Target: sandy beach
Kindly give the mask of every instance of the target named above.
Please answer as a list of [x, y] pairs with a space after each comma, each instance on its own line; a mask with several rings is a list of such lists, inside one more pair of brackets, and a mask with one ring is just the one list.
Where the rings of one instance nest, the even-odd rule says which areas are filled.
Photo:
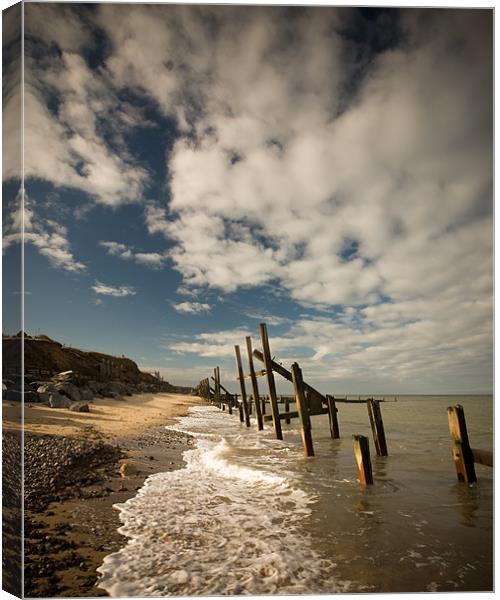
[[[171, 424], [177, 417], [187, 414], [189, 407], [204, 402], [200, 398], [186, 395], [159, 393], [130, 396], [122, 400], [95, 399], [88, 413], [79, 413], [33, 404], [25, 407], [25, 450], [26, 456], [25, 481], [26, 513], [25, 520], [26, 542], [26, 595], [33, 597], [57, 596], [62, 597], [96, 596], [107, 595], [96, 586], [97, 576], [96, 570], [104, 556], [119, 549], [127, 540], [116, 531], [120, 524], [114, 504], [122, 503], [135, 494], [149, 474], [177, 469], [183, 466], [182, 454], [193, 442], [187, 435], [164, 430], [164, 425]], [[4, 436], [11, 436], [20, 430], [17, 420], [20, 404], [3, 402]]]

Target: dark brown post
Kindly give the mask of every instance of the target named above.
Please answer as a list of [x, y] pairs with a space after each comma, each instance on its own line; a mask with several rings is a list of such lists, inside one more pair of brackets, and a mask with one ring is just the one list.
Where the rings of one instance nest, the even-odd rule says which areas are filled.
[[452, 440], [452, 452], [459, 482], [473, 483], [477, 481], [474, 465], [474, 456], [469, 444], [464, 411], [461, 405], [447, 408], [450, 433]]
[[332, 439], [339, 439], [340, 437], [338, 419], [338, 415], [337, 417], [338, 410], [336, 406], [335, 400], [333, 396], [328, 395], [326, 396], [328, 408], [330, 432]]
[[[290, 411], [290, 404], [289, 399], [286, 395], [284, 401], [285, 409], [285, 413], [289, 413]], [[288, 424], [292, 423], [291, 422], [291, 420], [289, 416], [287, 416], [285, 422]]]
[[379, 400], [367, 399], [367, 404], [371, 427], [375, 446], [377, 455], [382, 456], [388, 456], [388, 453], [385, 435]]
[[270, 351], [267, 328], [265, 323], [260, 323], [260, 332], [262, 344], [264, 361], [266, 371], [266, 375], [268, 383], [271, 408], [276, 438], [282, 440], [283, 437], [277, 400], [276, 390], [272, 366], [272, 357]]
[[264, 415], [266, 414], [266, 396], [263, 396], [260, 398], [261, 402], [261, 414]]
[[[231, 416], [232, 412], [232, 407], [231, 400], [228, 396], [227, 391], [224, 387], [225, 394], [225, 398], [224, 398], [227, 404], [228, 408], [228, 412]], [[219, 397], [222, 399], [221, 391], [223, 387], [221, 384], [220, 377], [220, 369], [218, 365], [217, 370], [217, 384], [219, 391]]]
[[213, 375], [214, 381], [214, 391], [215, 401], [218, 407], [222, 408], [220, 401], [220, 392], [217, 381], [217, 368], [214, 368], [214, 377]]
[[253, 353], [251, 337], [247, 335], [246, 339], [246, 343], [248, 358], [249, 367], [251, 379], [253, 397], [255, 408], [257, 418], [258, 430], [263, 430], [263, 422], [259, 394], [258, 384], [254, 366], [253, 357]]
[[373, 478], [370, 458], [368, 437], [360, 435], [353, 435], [354, 449], [355, 458], [359, 476], [360, 483], [364, 486], [373, 484]]
[[301, 431], [304, 450], [305, 455], [309, 457], [314, 455], [313, 444], [312, 440], [310, 416], [307, 407], [306, 403], [301, 369], [297, 363], [294, 363], [291, 368], [292, 375], [295, 392], [296, 403], [298, 410], [301, 423]]
[[240, 353], [240, 349], [238, 345], [236, 345], [235, 348], [236, 361], [239, 383], [240, 381], [240, 386], [242, 398], [243, 410], [247, 427], [250, 427], [250, 420], [246, 392], [245, 384]]

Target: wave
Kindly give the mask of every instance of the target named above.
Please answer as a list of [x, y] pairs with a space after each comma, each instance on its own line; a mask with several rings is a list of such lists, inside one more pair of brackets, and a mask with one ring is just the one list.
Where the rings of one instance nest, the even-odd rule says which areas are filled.
[[[195, 407], [171, 429], [188, 432], [196, 437], [196, 448], [185, 452], [186, 468], [149, 477], [137, 495], [123, 504], [117, 505], [123, 526], [118, 530], [130, 540], [121, 550], [106, 557], [98, 571], [103, 575], [98, 584], [112, 596], [141, 596], [249, 594], [306, 594], [344, 592], [343, 584], [335, 581], [332, 562], [322, 558], [312, 549], [311, 541], [303, 525], [310, 515], [314, 497], [302, 490], [286, 477], [264, 469], [245, 466], [232, 459], [236, 445], [247, 451], [266, 451], [265, 444], [253, 431], [241, 428], [234, 434], [235, 422], [212, 407]], [[227, 434], [228, 421], [232, 426], [232, 435]]]

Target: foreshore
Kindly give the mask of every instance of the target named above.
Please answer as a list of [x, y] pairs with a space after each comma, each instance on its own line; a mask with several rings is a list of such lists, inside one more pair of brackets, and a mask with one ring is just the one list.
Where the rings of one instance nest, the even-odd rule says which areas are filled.
[[[106, 555], [116, 551], [127, 542], [117, 531], [120, 524], [119, 513], [112, 505], [124, 502], [135, 494], [149, 475], [183, 467], [182, 454], [194, 443], [191, 437], [177, 432], [165, 430], [164, 426], [187, 414], [189, 407], [205, 402], [198, 397], [178, 394], [159, 393], [130, 396], [122, 400], [95, 399], [89, 413], [77, 413], [67, 410], [27, 404], [25, 408], [25, 594], [31, 597], [59, 597], [106, 596], [105, 592], [96, 586], [98, 576], [96, 569]], [[20, 429], [15, 417], [19, 403], [3, 402], [3, 438], [14, 435]]]

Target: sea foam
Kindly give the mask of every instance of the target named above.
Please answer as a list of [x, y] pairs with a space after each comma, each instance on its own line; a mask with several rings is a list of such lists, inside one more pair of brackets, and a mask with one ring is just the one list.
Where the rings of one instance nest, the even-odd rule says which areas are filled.
[[[196, 407], [172, 429], [191, 433], [196, 439], [196, 448], [185, 452], [186, 468], [149, 477], [137, 495], [121, 505], [117, 505], [123, 525], [118, 531], [130, 539], [123, 549], [106, 557], [98, 570], [102, 575], [98, 585], [113, 596], [217, 595], [224, 594], [305, 594], [340, 591], [341, 584], [336, 585], [333, 574], [333, 564], [317, 555], [313, 550], [308, 536], [301, 526], [310, 513], [314, 498], [289, 481], [287, 477], [269, 470], [241, 465], [231, 459], [235, 444], [249, 452], [262, 453], [261, 444], [276, 445], [275, 440], [262, 441], [262, 436], [239, 425], [237, 418], [231, 418], [212, 407]], [[233, 433], [228, 435], [228, 425]]]

